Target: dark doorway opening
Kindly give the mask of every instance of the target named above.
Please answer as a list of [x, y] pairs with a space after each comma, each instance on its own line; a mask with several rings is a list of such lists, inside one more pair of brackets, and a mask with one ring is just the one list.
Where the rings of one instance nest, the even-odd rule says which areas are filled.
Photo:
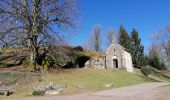
[[113, 68], [118, 68], [118, 60], [117, 59], [113, 59]]

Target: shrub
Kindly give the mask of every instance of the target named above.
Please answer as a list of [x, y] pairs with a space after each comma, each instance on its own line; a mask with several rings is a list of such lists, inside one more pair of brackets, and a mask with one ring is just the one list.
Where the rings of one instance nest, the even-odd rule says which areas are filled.
[[149, 63], [148, 64], [154, 68], [160, 70], [166, 70], [166, 66], [165, 66], [164, 62], [162, 62], [159, 56], [159, 54], [157, 50], [157, 48], [152, 48], [149, 53], [149, 61], [148, 59]]
[[[50, 49], [47, 57], [46, 57], [48, 64], [48, 69], [52, 69], [56, 68], [54, 69], [58, 68], [56, 69], [65, 68], [79, 68], [77, 67], [81, 68], [83, 67], [85, 63], [90, 57], [86, 56], [83, 52], [83, 48], [80, 46], [74, 47], [76, 48], [69, 49], [61, 47], [57, 47], [53, 46], [52, 45], [51, 50]], [[42, 65], [42, 62], [39, 63]]]
[[75, 68], [75, 64], [72, 62], [68, 62], [61, 68], [67, 69], [71, 68]]
[[79, 67], [80, 68], [84, 67], [86, 62], [87, 61], [91, 58], [88, 56], [83, 55], [79, 57], [78, 56], [75, 62]]
[[162, 70], [166, 70], [166, 67], [164, 63], [159, 60], [159, 59], [155, 57], [156, 58], [150, 59], [149, 64], [151, 66], [155, 68], [155, 69]]
[[79, 46], [77, 46], [72, 49], [75, 51], [83, 52], [83, 47]]
[[143, 75], [148, 76], [150, 73], [151, 75], [151, 68], [148, 66], [143, 67], [141, 68], [141, 72]]
[[65, 68], [75, 68], [79, 67], [80, 68], [84, 67], [84, 66], [86, 62], [86, 61], [90, 59], [90, 57], [83, 54], [83, 53], [75, 51], [71, 51], [73, 52], [70, 52], [69, 56], [71, 60], [71, 61], [67, 63], [67, 64], [62, 67]]

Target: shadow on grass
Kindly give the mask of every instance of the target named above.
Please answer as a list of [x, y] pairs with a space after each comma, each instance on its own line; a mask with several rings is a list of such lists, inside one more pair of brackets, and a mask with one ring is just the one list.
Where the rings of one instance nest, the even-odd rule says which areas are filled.
[[20, 64], [12, 64], [4, 63], [0, 63], [0, 68], [8, 68], [13, 67], [18, 65], [22, 65]]
[[6, 60], [12, 57], [13, 56], [10, 55], [6, 56], [0, 56], [0, 61]]
[[148, 78], [157, 82], [170, 82], [170, 78], [169, 77], [161, 76], [149, 76]]

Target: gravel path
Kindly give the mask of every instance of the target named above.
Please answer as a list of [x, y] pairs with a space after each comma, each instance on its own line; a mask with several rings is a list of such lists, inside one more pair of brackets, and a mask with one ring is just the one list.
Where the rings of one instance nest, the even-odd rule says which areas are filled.
[[[71, 96], [51, 96], [35, 97], [23, 98], [19, 100], [169, 100], [170, 100], [170, 83], [156, 82], [152, 82], [154, 83], [149, 83], [137, 85], [126, 87], [119, 88], [115, 89], [108, 90], [96, 92], [97, 93], [82, 94]], [[20, 99], [16, 99], [18, 100]]]

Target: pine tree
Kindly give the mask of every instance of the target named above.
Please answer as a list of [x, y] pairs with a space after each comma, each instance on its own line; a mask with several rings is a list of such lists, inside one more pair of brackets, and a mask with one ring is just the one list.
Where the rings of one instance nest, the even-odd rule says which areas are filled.
[[141, 39], [139, 37], [138, 33], [134, 28], [131, 33], [131, 53], [133, 62], [133, 66], [137, 68], [141, 68], [141, 66], [143, 66], [145, 62], [144, 59], [145, 61], [144, 52], [144, 47], [145, 46], [141, 45]]
[[118, 41], [120, 45], [123, 45], [121, 46], [125, 47], [126, 51], [130, 52], [130, 38], [124, 27], [121, 25], [119, 31], [119, 41]]

